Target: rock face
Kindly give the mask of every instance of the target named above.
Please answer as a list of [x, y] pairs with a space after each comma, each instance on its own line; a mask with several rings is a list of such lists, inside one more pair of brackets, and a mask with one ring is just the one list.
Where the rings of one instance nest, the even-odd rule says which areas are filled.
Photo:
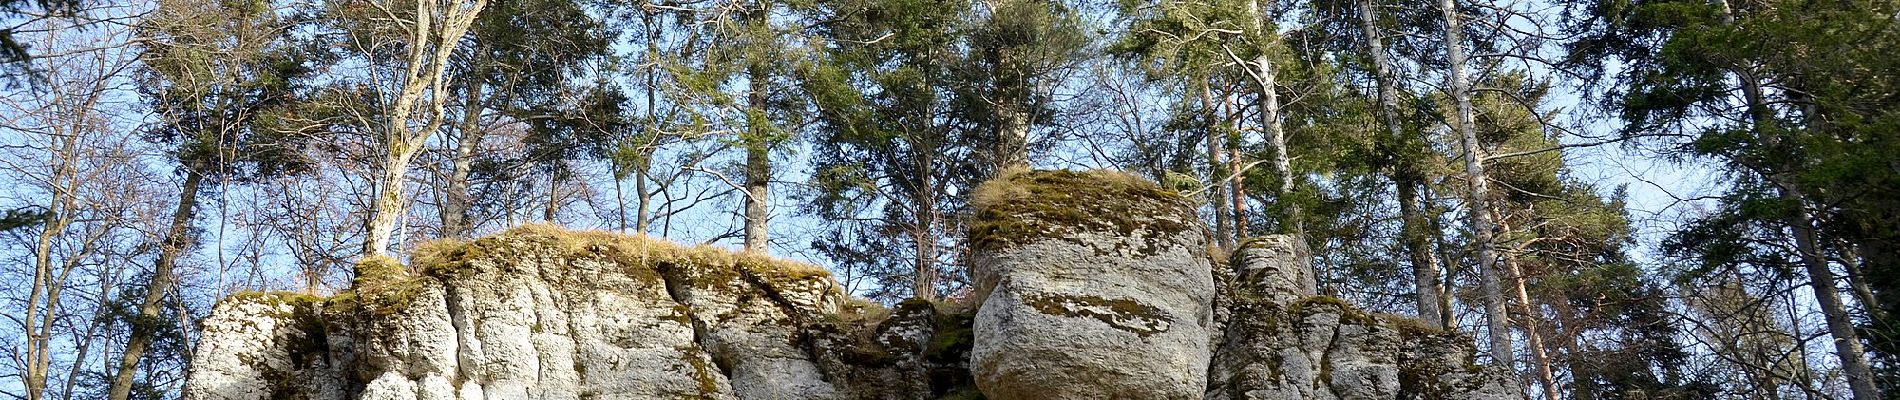
[[1522, 392], [1509, 373], [1472, 365], [1472, 340], [1459, 334], [1438, 332], [1401, 318], [1371, 315], [1333, 298], [1315, 296], [1305, 251], [1292, 238], [1272, 237], [1248, 242], [1231, 257], [1210, 257], [1207, 237], [1188, 202], [1145, 181], [1107, 172], [1024, 172], [991, 183], [975, 193], [973, 292], [964, 302], [904, 301], [891, 308], [847, 297], [822, 268], [701, 247], [690, 248], [645, 238], [531, 225], [473, 242], [434, 242], [412, 254], [408, 268], [387, 259], [365, 260], [351, 289], [327, 298], [281, 293], [246, 293], [223, 300], [203, 324], [184, 399], [1166, 399], [1517, 399]]
[[1271, 236], [1245, 242], [1236, 253], [1236, 278], [1221, 289], [1229, 311], [1217, 346], [1205, 398], [1230, 400], [1433, 399], [1506, 400], [1523, 398], [1515, 379], [1506, 371], [1477, 366], [1470, 361], [1474, 350], [1468, 337], [1431, 328], [1418, 321], [1402, 317], [1371, 315], [1333, 297], [1315, 296], [1310, 279], [1286, 271], [1312, 271], [1305, 264], [1304, 247], [1286, 236]]
[[1053, 172], [1016, 174], [985, 185], [977, 194], [980, 223], [973, 238], [978, 256], [972, 262], [978, 311], [974, 321], [975, 345], [970, 357], [978, 386], [990, 399], [1198, 399], [1203, 393], [1209, 357], [1208, 341], [1214, 286], [1204, 232], [1187, 228], [1196, 224], [1191, 206], [1145, 182], [1097, 174]]
[[[808, 348], [810, 322], [830, 316], [844, 299], [835, 282], [820, 268], [700, 248], [685, 248], [641, 238], [530, 227], [471, 243], [440, 243], [416, 255], [420, 275], [408, 276], [397, 266], [365, 262], [354, 291], [327, 300], [293, 295], [254, 294], [221, 302], [206, 327], [185, 397], [191, 399], [308, 398], [415, 399], [615, 399], [700, 398], [836, 399], [837, 389], [824, 379]], [[307, 379], [285, 371], [313, 371]]]

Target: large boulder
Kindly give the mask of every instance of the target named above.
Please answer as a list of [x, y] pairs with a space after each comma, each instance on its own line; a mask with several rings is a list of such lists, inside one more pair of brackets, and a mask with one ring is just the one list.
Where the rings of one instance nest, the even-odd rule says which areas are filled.
[[970, 359], [978, 386], [989, 399], [1199, 399], [1203, 393], [1209, 356], [1208, 340], [1214, 290], [1205, 234], [1186, 199], [1144, 180], [1110, 172], [1017, 172], [986, 184], [974, 196], [977, 215], [971, 236], [977, 254], [972, 263], [978, 309], [974, 323], [975, 345]]

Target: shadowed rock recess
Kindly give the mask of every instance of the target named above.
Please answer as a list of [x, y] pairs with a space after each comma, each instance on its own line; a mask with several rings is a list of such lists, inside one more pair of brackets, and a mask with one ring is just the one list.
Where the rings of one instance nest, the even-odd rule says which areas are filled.
[[686, 247], [642, 237], [528, 225], [473, 242], [442, 241], [421, 246], [406, 267], [387, 259], [364, 260], [351, 289], [330, 297], [246, 292], [221, 301], [203, 324], [184, 399], [1382, 399], [1517, 399], [1521, 392], [1507, 372], [1472, 364], [1473, 345], [1465, 335], [1435, 331], [1408, 319], [1367, 313], [1334, 298], [1314, 296], [1304, 249], [1288, 237], [1268, 237], [1246, 242], [1234, 255], [1213, 255], [1190, 202], [1143, 179], [1110, 172], [1017, 172], [987, 184], [974, 193], [972, 297], [961, 303], [904, 302], [889, 307], [849, 298], [823, 268], [707, 247]]

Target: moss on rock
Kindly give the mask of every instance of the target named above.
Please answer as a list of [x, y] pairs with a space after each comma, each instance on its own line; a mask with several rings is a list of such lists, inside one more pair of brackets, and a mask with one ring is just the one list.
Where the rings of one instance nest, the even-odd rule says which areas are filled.
[[1118, 234], [1124, 237], [1139, 235], [1148, 240], [1198, 227], [1192, 203], [1175, 191], [1163, 188], [1146, 179], [1119, 172], [1098, 170], [1090, 171], [1040, 171], [1016, 170], [1002, 175], [979, 186], [973, 193], [971, 203], [977, 211], [969, 233], [969, 240], [977, 251], [1009, 247], [1043, 239], [1062, 239], [1081, 232], [1101, 232]]
[[1096, 296], [1041, 293], [1030, 293], [1023, 296], [1024, 304], [1044, 314], [1064, 316], [1093, 318], [1119, 330], [1129, 332], [1144, 338], [1154, 334], [1168, 331], [1174, 319], [1159, 308], [1145, 304], [1133, 299], [1112, 299]]
[[386, 256], [371, 256], [358, 261], [355, 266], [356, 275], [349, 290], [353, 294], [357, 308], [371, 316], [380, 317], [395, 315], [407, 309], [421, 293], [422, 283], [397, 260]]

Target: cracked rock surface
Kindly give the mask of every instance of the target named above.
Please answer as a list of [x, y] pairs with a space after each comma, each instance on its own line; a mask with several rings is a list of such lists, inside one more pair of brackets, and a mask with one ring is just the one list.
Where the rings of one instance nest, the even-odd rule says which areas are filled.
[[1405, 318], [1366, 313], [1339, 299], [1315, 295], [1306, 253], [1294, 237], [1267, 237], [1249, 241], [1231, 254], [1212, 248], [1188, 201], [1138, 178], [1103, 172], [1035, 171], [1014, 173], [977, 191], [972, 232], [972, 291], [961, 301], [908, 300], [888, 307], [848, 297], [823, 268], [707, 247], [687, 247], [644, 237], [528, 226], [470, 242], [434, 242], [415, 251], [407, 267], [388, 259], [365, 259], [350, 290], [324, 297], [285, 293], [244, 293], [222, 300], [203, 323], [182, 398], [197, 400], [250, 399], [745, 399], [1519, 399], [1523, 390], [1508, 371], [1474, 364], [1472, 339], [1462, 333], [1437, 331]]

